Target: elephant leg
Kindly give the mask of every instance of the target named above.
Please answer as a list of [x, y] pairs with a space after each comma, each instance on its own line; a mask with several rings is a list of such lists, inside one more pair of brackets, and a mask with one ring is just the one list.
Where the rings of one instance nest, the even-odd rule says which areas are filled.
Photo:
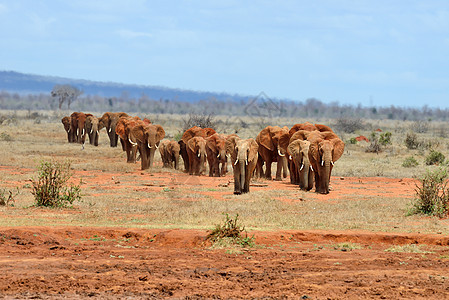
[[267, 160], [269, 161], [266, 161], [266, 164], [265, 177], [270, 180], [272, 179], [271, 169], [272, 165], [272, 161], [271, 160]]
[[240, 168], [238, 166], [234, 166], [234, 194], [239, 195], [242, 193], [240, 183]]

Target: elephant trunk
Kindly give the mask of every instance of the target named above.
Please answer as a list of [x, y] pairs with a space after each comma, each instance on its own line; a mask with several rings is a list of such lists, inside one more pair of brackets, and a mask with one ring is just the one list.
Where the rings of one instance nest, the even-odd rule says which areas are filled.
[[179, 156], [181, 156], [177, 153], [175, 153], [174, 156], [174, 168], [177, 170], [179, 166]]
[[206, 170], [206, 166], [205, 165], [206, 161], [206, 157], [205, 150], [203, 152], [201, 149], [198, 155], [199, 155], [199, 162], [200, 160], [199, 167], [199, 173], [198, 175], [204, 174]]
[[246, 159], [244, 160], [239, 160], [240, 176], [240, 191], [242, 192], [244, 191], [245, 179], [245, 175], [246, 163], [247, 163]]

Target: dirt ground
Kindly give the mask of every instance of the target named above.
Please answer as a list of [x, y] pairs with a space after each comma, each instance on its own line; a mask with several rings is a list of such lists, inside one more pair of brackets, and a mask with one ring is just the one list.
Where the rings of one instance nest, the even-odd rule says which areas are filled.
[[[238, 249], [212, 249], [205, 239], [207, 232], [202, 230], [113, 228], [69, 227], [28, 227], [0, 227], [0, 298], [9, 299], [101, 298], [106, 299], [317, 299], [392, 299], [449, 298], [449, 237], [442, 234], [407, 234], [349, 231], [295, 231], [251, 232], [255, 237], [257, 247]], [[363, 185], [363, 189], [357, 188], [357, 193], [378, 194], [393, 193], [400, 195], [413, 193], [414, 183], [413, 179], [358, 178], [333, 178], [333, 198], [348, 197], [355, 191], [350, 187]], [[143, 188], [159, 190], [175, 184], [183, 175], [172, 176], [168, 171], [153, 179]], [[119, 180], [128, 188], [143, 189], [138, 174], [120, 174]], [[93, 186], [100, 184], [104, 188], [117, 186], [117, 174], [108, 174], [88, 183]], [[215, 187], [230, 180], [231, 176], [215, 179], [204, 176], [190, 184]], [[397, 245], [409, 245], [426, 246], [425, 251], [385, 251]], [[269, 182], [270, 188], [297, 188], [282, 182]], [[219, 191], [204, 191], [218, 199], [222, 199], [223, 193]], [[326, 201], [326, 196], [314, 194], [317, 201]], [[15, 170], [3, 167], [1, 172], [12, 172]], [[299, 199], [283, 199], [287, 201], [302, 201]], [[189, 180], [181, 180], [184, 185], [189, 184]]]

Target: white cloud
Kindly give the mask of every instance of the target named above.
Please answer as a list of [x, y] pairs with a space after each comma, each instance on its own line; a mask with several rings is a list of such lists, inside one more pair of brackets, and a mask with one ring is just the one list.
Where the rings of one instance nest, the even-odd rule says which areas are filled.
[[142, 37], [146, 38], [150, 38], [154, 36], [151, 33], [143, 32], [132, 31], [132, 30], [121, 29], [116, 32], [120, 37], [128, 39], [140, 38]]

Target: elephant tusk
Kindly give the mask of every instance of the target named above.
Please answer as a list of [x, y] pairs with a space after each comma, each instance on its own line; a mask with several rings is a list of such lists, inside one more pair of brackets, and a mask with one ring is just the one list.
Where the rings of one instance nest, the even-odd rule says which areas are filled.
[[331, 160], [331, 165], [334, 166], [334, 162], [332, 161]]
[[201, 154], [199, 152], [198, 154], [198, 158], [200, 158]]
[[158, 145], [156, 144], [155, 143], [155, 148], [158, 149]]
[[248, 159], [246, 159], [245, 161], [246, 167], [248, 164]]
[[111, 131], [111, 129], [109, 128], [107, 128], [107, 132], [110, 133]]
[[97, 135], [99, 135], [99, 131], [98, 130], [96, 131]]
[[91, 128], [89, 135], [91, 135], [93, 131]]
[[128, 138], [128, 141], [134, 146], [138, 145], [136, 144], [138, 143], [136, 143], [130, 140], [132, 139]]
[[217, 158], [220, 158], [220, 154], [219, 155], [218, 153]]
[[312, 166], [310, 166], [311, 171], [314, 172], [314, 170]]
[[153, 148], [151, 146], [148, 142], [147, 144], [148, 148], [151, 149]]
[[321, 164], [321, 166], [324, 166], [324, 161], [322, 161]]
[[304, 166], [304, 164], [301, 164], [300, 170], [301, 172]]
[[234, 164], [235, 165], [239, 164], [238, 163], [238, 160], [236, 160]]
[[289, 155], [289, 160], [292, 160], [292, 157], [293, 156]]
[[281, 154], [280, 150], [278, 148], [278, 155], [282, 157], [286, 156], [284, 155], [286, 154]]
[[85, 129], [83, 127], [82, 134], [80, 135], [84, 135], [85, 133]]

